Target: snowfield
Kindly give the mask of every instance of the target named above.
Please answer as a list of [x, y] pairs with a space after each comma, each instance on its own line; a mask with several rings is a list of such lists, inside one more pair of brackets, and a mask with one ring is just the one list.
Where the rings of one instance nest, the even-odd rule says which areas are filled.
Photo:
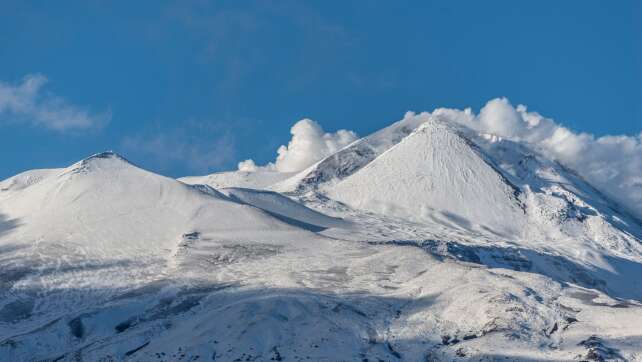
[[642, 222], [568, 168], [547, 157], [534, 146], [476, 132], [442, 115], [407, 114], [403, 120], [349, 145], [300, 172], [286, 173], [265, 170], [228, 172], [176, 180], [145, 171], [111, 151], [95, 155], [66, 168], [28, 171], [0, 182], [0, 361], [625, 361], [642, 361]]

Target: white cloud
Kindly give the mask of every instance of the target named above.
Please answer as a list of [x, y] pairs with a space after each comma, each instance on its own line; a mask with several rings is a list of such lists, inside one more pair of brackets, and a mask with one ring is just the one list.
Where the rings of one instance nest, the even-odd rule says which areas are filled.
[[489, 133], [501, 135], [508, 137], [514, 136], [514, 134], [522, 131], [525, 126], [519, 114], [515, 108], [513, 108], [506, 98], [498, 98], [490, 101], [482, 109], [478, 117], [480, 127]]
[[238, 163], [238, 169], [239, 171], [250, 172], [254, 172], [258, 170], [259, 168], [252, 159], [247, 159], [249, 160], [242, 161]]
[[468, 109], [464, 111], [449, 109], [438, 109], [432, 114], [467, 126], [480, 132], [494, 134], [507, 138], [532, 144], [551, 157], [577, 172], [594, 186], [634, 212], [638, 217], [642, 218], [642, 133], [637, 136], [608, 136], [596, 137], [590, 134], [574, 132], [550, 119], [535, 112], [529, 112], [526, 106], [520, 105], [514, 108], [506, 98], [499, 98], [489, 101], [481, 110], [479, 115], [475, 115]]
[[292, 137], [287, 146], [285, 145], [280, 146], [277, 151], [278, 155], [274, 163], [270, 163], [265, 166], [257, 166], [253, 160], [246, 160], [239, 163], [239, 170], [244, 171], [255, 171], [259, 169], [275, 170], [281, 172], [296, 172], [304, 169], [325, 157], [335, 152], [356, 140], [357, 136], [353, 131], [343, 130], [339, 130], [334, 133], [325, 133], [321, 126], [313, 120], [307, 119], [302, 119], [293, 125], [291, 131]]
[[39, 126], [58, 131], [64, 131], [74, 129], [89, 129], [102, 126], [109, 122], [112, 116], [109, 112], [101, 114], [92, 114], [87, 110], [69, 103], [63, 98], [42, 91], [48, 81], [45, 76], [38, 74], [32, 74], [24, 77], [21, 83], [15, 84], [0, 82], [0, 118], [12, 122], [28, 123], [35, 126]]

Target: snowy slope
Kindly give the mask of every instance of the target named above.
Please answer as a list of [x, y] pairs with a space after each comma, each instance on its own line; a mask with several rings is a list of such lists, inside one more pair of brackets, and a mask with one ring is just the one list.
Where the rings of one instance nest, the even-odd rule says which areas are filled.
[[[23, 189], [37, 183], [46, 178], [59, 172], [59, 169], [38, 169], [24, 172], [1, 182], [0, 183], [0, 191], [15, 191]], [[3, 195], [7, 195], [6, 193]]]
[[241, 188], [225, 188], [218, 190], [233, 200], [242, 203], [254, 206], [270, 213], [274, 216], [284, 218], [288, 221], [299, 222], [301, 227], [308, 228], [334, 228], [339, 227], [348, 228], [350, 224], [341, 219], [330, 217], [314, 210], [308, 208], [303, 205], [298, 203], [287, 197], [275, 192], [262, 190], [257, 190]]
[[214, 188], [237, 187], [257, 189], [265, 189], [292, 176], [292, 173], [285, 173], [274, 171], [258, 170], [253, 172], [243, 171], [234, 171], [214, 173], [206, 176], [193, 176], [180, 178], [179, 180], [187, 184], [201, 184], [210, 186]]

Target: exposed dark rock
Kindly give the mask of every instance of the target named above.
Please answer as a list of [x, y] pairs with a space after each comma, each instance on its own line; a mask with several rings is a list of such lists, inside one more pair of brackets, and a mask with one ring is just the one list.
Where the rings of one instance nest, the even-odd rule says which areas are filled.
[[272, 357], [269, 359], [272, 361], [282, 361], [283, 359], [283, 358], [278, 350], [276, 346], [275, 345], [272, 349]]
[[394, 349], [394, 348], [390, 342], [386, 342], [386, 346], [391, 355], [392, 355], [398, 359], [402, 359], [402, 357], [400, 353]]
[[85, 330], [84, 326], [82, 322], [82, 317], [79, 316], [69, 321], [68, 324], [71, 333], [74, 337], [78, 338], [82, 338], [85, 334]]
[[579, 356], [581, 360], [604, 362], [605, 361], [613, 361], [611, 360], [623, 361], [624, 359], [617, 349], [612, 348], [607, 346], [604, 340], [594, 335], [578, 344], [588, 349], [584, 356]]
[[138, 347], [126, 352], [125, 355], [126, 356], [130, 356], [149, 345], [150, 342], [149, 341]]

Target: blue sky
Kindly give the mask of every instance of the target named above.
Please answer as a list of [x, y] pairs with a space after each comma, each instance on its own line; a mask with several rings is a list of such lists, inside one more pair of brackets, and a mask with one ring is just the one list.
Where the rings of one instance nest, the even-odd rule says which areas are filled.
[[642, 1], [540, 1], [534, 2], [482, 1], [308, 1], [192, 1], [71, 1], [59, 2], [2, 0], [0, 4], [0, 180], [27, 169], [64, 166], [97, 152], [113, 149], [143, 167], [174, 177], [236, 168], [236, 163], [249, 157], [261, 164], [273, 160], [278, 146], [288, 142], [291, 124], [309, 116], [330, 132], [344, 127], [364, 136], [399, 119], [409, 110], [422, 111], [440, 107], [473, 108], [476, 112], [491, 98], [507, 96], [513, 104], [521, 103], [573, 129], [598, 135], [615, 134], [637, 135], [642, 129]]

